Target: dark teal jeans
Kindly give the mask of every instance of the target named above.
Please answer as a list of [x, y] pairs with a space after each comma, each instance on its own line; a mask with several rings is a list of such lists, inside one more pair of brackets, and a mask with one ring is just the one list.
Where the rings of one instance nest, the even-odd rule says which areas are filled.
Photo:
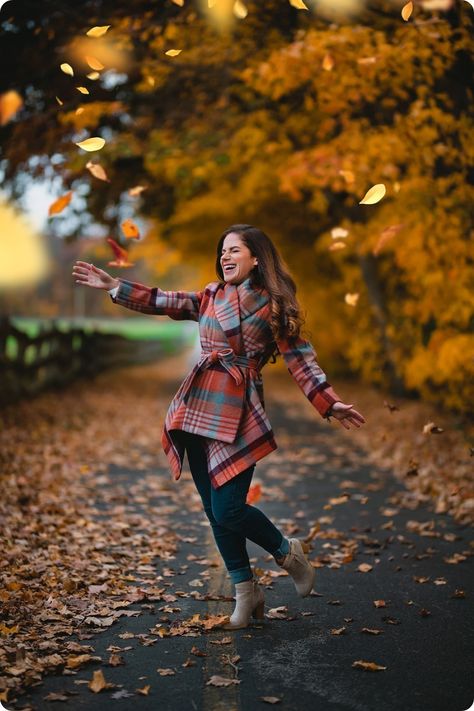
[[202, 444], [202, 436], [182, 431], [179, 435], [185, 446], [192, 476], [203, 503], [205, 512], [210, 522], [216, 543], [233, 583], [238, 583], [253, 578], [246, 546], [246, 539], [253, 541], [276, 558], [280, 558], [289, 552], [289, 542], [262, 511], [246, 502], [247, 495], [254, 471], [255, 464], [237, 475], [217, 489], [213, 488], [209, 476], [206, 457]]

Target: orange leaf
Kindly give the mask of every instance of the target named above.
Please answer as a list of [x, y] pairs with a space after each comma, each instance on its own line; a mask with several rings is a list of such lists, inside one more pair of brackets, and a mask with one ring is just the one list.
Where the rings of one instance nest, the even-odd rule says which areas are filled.
[[69, 192], [59, 198], [50, 205], [48, 214], [50, 215], [61, 213], [65, 207], [69, 204], [72, 198], [73, 192], [69, 190]]
[[4, 125], [12, 119], [23, 105], [23, 98], [14, 90], [10, 90], [0, 95], [0, 125]]
[[126, 238], [135, 239], [139, 239], [140, 237], [139, 229], [131, 219], [126, 219], [121, 225], [122, 230]]

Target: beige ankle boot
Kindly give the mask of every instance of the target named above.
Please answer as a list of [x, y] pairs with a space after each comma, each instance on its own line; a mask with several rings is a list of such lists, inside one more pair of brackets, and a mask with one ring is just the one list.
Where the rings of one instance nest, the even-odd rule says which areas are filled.
[[289, 538], [290, 547], [290, 551], [279, 565], [289, 573], [293, 579], [297, 592], [301, 597], [305, 597], [310, 594], [314, 584], [315, 576], [316, 571], [309, 562], [303, 550], [301, 542], [295, 538]]
[[260, 622], [264, 621], [264, 594], [258, 583], [256, 577], [252, 579], [235, 584], [235, 589], [236, 605], [228, 623], [221, 628], [225, 630], [238, 629], [244, 628], [248, 626], [252, 616]]

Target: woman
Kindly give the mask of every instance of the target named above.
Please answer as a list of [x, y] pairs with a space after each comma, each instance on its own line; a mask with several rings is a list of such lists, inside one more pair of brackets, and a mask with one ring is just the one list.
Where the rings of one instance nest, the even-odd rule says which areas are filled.
[[202, 353], [198, 361], [181, 385], [169, 407], [162, 434], [162, 442], [174, 479], [180, 479], [184, 455], [186, 451], [192, 476], [210, 522], [216, 542], [235, 588], [236, 606], [225, 629], [240, 629], [249, 625], [252, 615], [261, 620], [264, 615], [264, 594], [253, 574], [246, 549], [246, 539], [252, 540], [274, 556], [276, 563], [290, 574], [300, 597], [308, 596], [314, 584], [315, 570], [306, 558], [301, 542], [294, 538], [287, 539], [261, 510], [245, 503], [256, 462], [277, 448], [271, 425], [265, 413], [261, 368], [271, 357], [281, 353], [288, 368], [305, 395], [322, 417], [336, 419], [347, 429], [365, 422], [363, 416], [349, 404], [344, 403], [327, 381], [325, 374], [318, 364], [313, 346], [300, 335], [302, 321], [294, 282], [274, 245], [265, 233], [250, 225], [233, 225], [224, 232], [217, 245], [216, 270], [219, 279], [198, 292], [166, 291], [124, 279], [116, 279], [93, 265], [78, 260], [72, 270], [77, 283], [109, 291], [113, 302], [136, 311], [198, 321]]

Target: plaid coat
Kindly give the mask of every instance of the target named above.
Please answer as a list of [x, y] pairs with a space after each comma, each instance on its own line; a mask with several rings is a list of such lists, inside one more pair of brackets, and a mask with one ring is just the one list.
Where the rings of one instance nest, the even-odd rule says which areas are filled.
[[[249, 277], [238, 285], [211, 281], [203, 290], [194, 292], [167, 291], [123, 279], [114, 295], [110, 293], [113, 302], [139, 312], [157, 315], [166, 315], [175, 320], [193, 320], [198, 322], [202, 352], [200, 358], [180, 386], [169, 407], [163, 428], [161, 441], [169, 462], [174, 480], [180, 479], [185, 451], [179, 436], [180, 430], [202, 435], [212, 487], [217, 488], [277, 448], [271, 425], [265, 411], [261, 368], [269, 357], [268, 350], [273, 341], [270, 325], [270, 301], [266, 290], [251, 288]], [[315, 350], [309, 341], [299, 339], [275, 341], [287, 367], [304, 394], [323, 418], [334, 402], [342, 400], [328, 382], [325, 374], [317, 362]]]

